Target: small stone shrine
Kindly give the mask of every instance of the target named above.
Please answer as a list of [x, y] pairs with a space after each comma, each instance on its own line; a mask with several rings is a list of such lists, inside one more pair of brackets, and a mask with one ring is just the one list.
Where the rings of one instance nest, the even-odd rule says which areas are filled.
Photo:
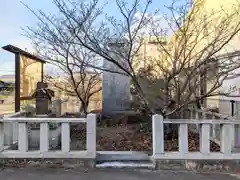
[[48, 87], [47, 83], [39, 82], [38, 81], [36, 90], [33, 94], [32, 97], [36, 99], [36, 115], [47, 115], [49, 111], [49, 104], [54, 96], [54, 91], [48, 89]]

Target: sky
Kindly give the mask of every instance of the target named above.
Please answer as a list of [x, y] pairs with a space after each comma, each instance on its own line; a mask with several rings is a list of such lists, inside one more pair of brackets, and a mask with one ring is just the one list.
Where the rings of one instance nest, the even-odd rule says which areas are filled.
[[[22, 4], [20, 0], [10, 0], [6, 1], [1, 1], [0, 10], [0, 22], [1, 26], [0, 31], [0, 47], [10, 44], [14, 45], [24, 50], [32, 51], [32, 47], [30, 42], [27, 38], [23, 36], [23, 32], [22, 28], [29, 25], [31, 26], [36, 23], [36, 19], [32, 13]], [[1, 49], [0, 52], [0, 74], [10, 74], [14, 73], [14, 55], [8, 52]], [[26, 4], [30, 7], [34, 9], [40, 8], [45, 11], [49, 11], [54, 8], [50, 0], [33, 1], [31, 0], [22, 0], [22, 2]]]
[[[0, 47], [10, 44], [14, 45], [24, 50], [31, 52], [35, 49], [31, 46], [31, 41], [22, 35], [23, 33], [22, 27], [30, 26], [34, 26], [38, 20], [36, 18], [21, 2], [28, 5], [33, 10], [40, 9], [48, 13], [55, 13], [56, 9], [51, 0], [3, 0], [0, 4], [0, 22], [1, 26], [0, 31]], [[0, 50], [0, 75], [5, 74], [14, 74], [14, 55], [1, 49]], [[107, 7], [106, 12], [112, 15], [118, 16], [117, 9], [114, 5], [113, 0], [111, 0]], [[164, 13], [164, 7], [163, 0], [153, 0], [150, 10], [153, 10], [157, 8], [161, 8]], [[107, 0], [101, 0], [103, 3]]]

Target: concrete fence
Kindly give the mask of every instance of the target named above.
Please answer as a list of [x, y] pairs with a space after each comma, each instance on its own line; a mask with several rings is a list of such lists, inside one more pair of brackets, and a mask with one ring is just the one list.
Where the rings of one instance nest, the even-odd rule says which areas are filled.
[[[5, 116], [0, 119], [0, 148], [1, 152], [0, 154], [0, 158], [73, 158], [94, 159], [96, 156], [96, 114], [90, 114], [85, 118], [56, 118], [40, 117], [28, 117], [30, 118], [25, 117]], [[87, 128], [86, 137], [86, 150], [82, 151], [70, 151], [70, 123], [86, 123]], [[33, 151], [28, 151], [28, 132], [27, 123], [40, 123], [40, 146], [39, 150]], [[49, 123], [61, 123], [61, 150], [49, 150]], [[17, 140], [18, 150], [9, 150], [6, 145], [4, 141], [6, 134], [11, 137], [12, 145]], [[4, 124], [12, 124], [11, 128], [5, 126], [5, 129], [12, 131], [4, 131]]]
[[[208, 160], [223, 160], [240, 159], [240, 153], [232, 151], [233, 135], [234, 127], [235, 124], [240, 124], [240, 121], [236, 120], [231, 120], [209, 119], [181, 119], [183, 120], [175, 119], [165, 119], [160, 115], [154, 115], [152, 118], [153, 124], [152, 122], [153, 142], [153, 159], [158, 160], [201, 160], [203, 159]], [[179, 126], [178, 136], [179, 150], [176, 152], [164, 152], [164, 124], [178, 124]], [[189, 130], [188, 126], [193, 124], [198, 125], [199, 129], [200, 147], [200, 152], [188, 152], [188, 130]], [[210, 152], [210, 142], [211, 138], [210, 135], [211, 127], [215, 125], [220, 125], [220, 152]]]
[[[213, 112], [210, 112], [206, 110], [193, 109], [195, 110], [191, 110], [190, 120], [191, 119], [199, 120], [206, 119], [212, 120], [216, 121], [223, 120], [231, 122], [236, 122], [234, 123], [232, 124], [233, 126], [231, 133], [232, 148], [235, 149], [239, 149], [240, 147], [240, 125], [238, 122], [237, 124], [238, 119], [229, 115], [222, 114]], [[215, 123], [217, 124], [211, 124], [210, 127], [210, 139], [219, 145], [221, 144], [221, 124], [219, 123]], [[189, 124], [189, 128], [194, 131], [200, 133], [199, 130], [200, 132], [199, 124]]]
[[[70, 118], [28, 117], [19, 117], [19, 115], [5, 116], [0, 119], [0, 158], [54, 158], [63, 159], [67, 158], [88, 159], [95, 159], [98, 152], [96, 152], [96, 114], [90, 114], [85, 118]], [[202, 159], [209, 160], [227, 160], [240, 159], [240, 153], [233, 151], [233, 136], [234, 126], [240, 124], [240, 120], [222, 119], [206, 119], [208, 117], [196, 119], [165, 119], [160, 115], [152, 115], [152, 133], [153, 145], [152, 160], [198, 160]], [[70, 148], [70, 122], [79, 123], [86, 123], [87, 128], [86, 141], [86, 150], [80, 151], [72, 151]], [[178, 138], [179, 150], [176, 152], [168, 152], [164, 151], [164, 124], [178, 124]], [[27, 124], [29, 123], [40, 123], [40, 146], [39, 150], [28, 150], [28, 131]], [[49, 147], [49, 130], [50, 132], [49, 123], [57, 123], [61, 124], [61, 150], [50, 150]], [[188, 145], [188, 133], [190, 125], [195, 125], [199, 128], [200, 144], [200, 152], [189, 152]], [[220, 136], [219, 141], [221, 152], [210, 152], [210, 144], [212, 127], [217, 125], [220, 127]], [[11, 139], [12, 143], [17, 142], [18, 147], [17, 150], [9, 150], [6, 146], [4, 142], [6, 134], [10, 132], [12, 134]], [[10, 124], [14, 124], [11, 131], [6, 131], [4, 125], [9, 123]]]

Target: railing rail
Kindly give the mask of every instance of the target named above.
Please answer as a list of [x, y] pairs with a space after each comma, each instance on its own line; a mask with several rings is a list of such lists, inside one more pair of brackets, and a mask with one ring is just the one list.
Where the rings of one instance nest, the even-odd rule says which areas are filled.
[[[0, 154], [0, 158], [96, 158], [96, 114], [90, 114], [85, 118], [54, 118], [44, 117], [46, 118], [40, 117], [21, 117], [5, 116], [0, 119], [0, 148], [1, 152]], [[72, 122], [77, 123], [75, 122], [82, 123], [86, 123], [87, 128], [86, 137], [86, 151], [70, 151], [70, 123], [74, 123]], [[4, 124], [8, 123], [17, 123], [17, 138], [18, 150], [5, 150], [4, 145]], [[61, 123], [61, 151], [49, 151], [49, 123]], [[28, 132], [27, 123], [40, 123], [40, 146], [39, 150], [35, 151], [28, 151]], [[13, 131], [13, 136], [16, 135], [16, 128]]]
[[46, 117], [42, 118], [38, 117], [33, 117], [29, 118], [21, 117], [16, 118], [14, 117], [5, 117], [1, 119], [0, 118], [0, 122], [16, 122], [21, 123], [19, 122], [24, 123], [24, 122], [27, 123], [34, 123], [32, 122], [37, 123], [70, 123], [75, 122], [86, 123], [87, 121], [87, 119], [85, 118], [52, 118]]
[[24, 114], [26, 113], [24, 112], [15, 112], [17, 113], [13, 113], [5, 115], [2, 117], [0, 119], [4, 118], [8, 118], [19, 117], [23, 115]]
[[196, 119], [164, 119], [164, 123], [167, 124], [184, 124], [182, 123], [187, 124], [199, 124], [197, 125], [202, 124], [240, 124], [240, 120], [232, 120], [216, 119], [218, 120], [214, 119], [198, 119], [200, 120]]

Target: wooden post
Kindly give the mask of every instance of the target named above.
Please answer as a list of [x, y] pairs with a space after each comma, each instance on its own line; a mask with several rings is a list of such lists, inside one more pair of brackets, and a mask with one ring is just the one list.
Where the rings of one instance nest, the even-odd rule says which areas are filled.
[[21, 82], [19, 81], [21, 81], [20, 76], [20, 62], [21, 58], [20, 60], [20, 55], [19, 53], [15, 53], [15, 112], [19, 112], [20, 110], [20, 94], [21, 84], [20, 86]]

